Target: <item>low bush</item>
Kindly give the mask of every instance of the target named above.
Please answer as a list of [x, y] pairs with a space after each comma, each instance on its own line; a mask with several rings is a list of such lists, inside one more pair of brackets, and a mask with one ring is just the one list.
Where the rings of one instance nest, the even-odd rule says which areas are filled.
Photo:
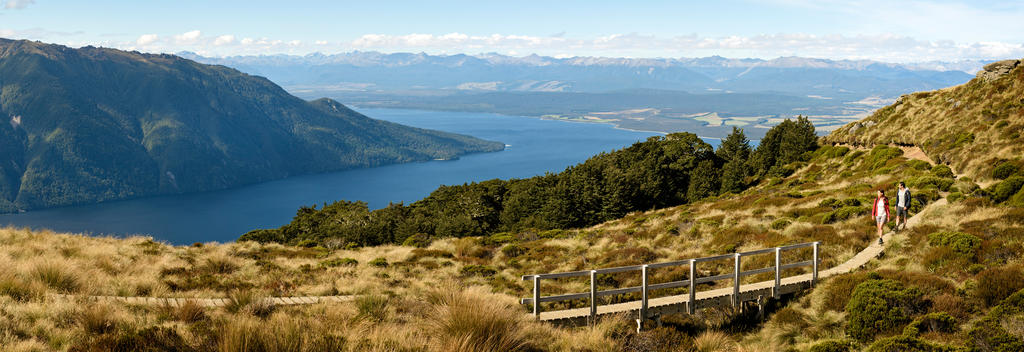
[[962, 351], [959, 348], [934, 344], [916, 337], [904, 336], [896, 336], [894, 337], [884, 338], [876, 341], [866, 350], [869, 352], [951, 352]]
[[917, 318], [905, 327], [903, 331], [903, 336], [909, 336], [916, 337], [924, 333], [955, 333], [958, 327], [956, 319], [944, 312], [934, 312]]
[[874, 339], [876, 335], [896, 332], [906, 324], [910, 322], [913, 315], [923, 310], [923, 295], [918, 289], [905, 287], [897, 281], [885, 279], [875, 279], [863, 282], [857, 285], [846, 308], [848, 318], [847, 333], [855, 339], [866, 342]]
[[377, 257], [366, 264], [376, 267], [384, 268], [389, 266], [389, 264], [386, 258], [381, 257]]
[[808, 351], [811, 352], [848, 352], [856, 350], [856, 342], [849, 340], [828, 340], [826, 341], [820, 342], [812, 346]]
[[1017, 266], [1010, 266], [1006, 267], [993, 267], [985, 270], [978, 274], [977, 278], [978, 283], [974, 293], [987, 306], [992, 306], [1024, 287], [1024, 272]]
[[1021, 190], [1022, 186], [1024, 186], [1024, 177], [1014, 176], [1006, 179], [994, 186], [990, 193], [993, 202], [1000, 203], [1009, 199]]
[[1020, 335], [1019, 329], [1012, 333], [1007, 330], [1007, 326], [1003, 324], [1008, 317], [1024, 315], [1024, 290], [1019, 290], [1008, 297], [991, 310], [985, 317], [974, 322], [970, 330], [966, 333], [967, 337], [966, 345], [974, 351], [1024, 351], [1024, 340]]
[[473, 276], [490, 277], [496, 274], [497, 270], [492, 267], [484, 265], [468, 264], [470, 265], [463, 266], [460, 270], [460, 274], [464, 276]]
[[325, 260], [320, 262], [319, 265], [322, 267], [339, 267], [341, 266], [354, 267], [358, 265], [358, 260], [351, 258], [344, 257], [346, 258], [337, 258]]
[[864, 215], [868, 213], [868, 209], [860, 206], [844, 206], [844, 207], [830, 212], [823, 215], [822, 222], [824, 224], [830, 224], [847, 220], [856, 216]]
[[431, 242], [429, 235], [422, 233], [416, 233], [406, 238], [401, 245], [414, 247], [419, 248], [425, 248], [429, 246]]
[[976, 236], [961, 232], [936, 232], [928, 235], [929, 244], [933, 246], [942, 246], [950, 248], [954, 252], [966, 258], [975, 258], [979, 249], [981, 248], [982, 240]]
[[501, 248], [501, 251], [504, 256], [508, 258], [514, 258], [522, 255], [526, 253], [526, 248], [516, 244], [508, 244]]
[[1015, 164], [1010, 162], [1004, 162], [993, 169], [992, 174], [993, 178], [1002, 180], [1006, 179], [1015, 174], [1019, 171], [1019, 167]]
[[920, 177], [912, 178], [907, 180], [908, 187], [920, 189], [932, 188], [944, 191], [949, 191], [950, 187], [956, 182], [953, 179], [936, 177], [937, 176], [922, 176]]
[[950, 167], [946, 165], [938, 164], [933, 167], [930, 171], [932, 175], [942, 178], [954, 178], [954, 175]]
[[770, 228], [774, 230], [782, 230], [784, 229], [792, 223], [792, 220], [787, 218], [781, 218], [775, 220], [770, 224]]

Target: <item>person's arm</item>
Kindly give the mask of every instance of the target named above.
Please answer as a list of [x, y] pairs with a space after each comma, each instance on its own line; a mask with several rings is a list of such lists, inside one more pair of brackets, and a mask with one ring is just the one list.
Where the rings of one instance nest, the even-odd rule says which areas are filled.
[[871, 214], [872, 218], [876, 217], [877, 215], [877, 207], [879, 199], [877, 198], [876, 198], [873, 203], [871, 209]]

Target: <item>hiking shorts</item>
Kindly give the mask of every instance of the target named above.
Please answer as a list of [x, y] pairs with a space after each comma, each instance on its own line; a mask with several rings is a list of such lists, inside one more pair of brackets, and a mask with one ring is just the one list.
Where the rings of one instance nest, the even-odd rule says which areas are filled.
[[887, 216], [884, 214], [876, 216], [876, 223], [879, 224], [883, 224], [887, 222]]
[[896, 216], [899, 217], [904, 217], [904, 219], [907, 215], [907, 208], [905, 207], [896, 207]]

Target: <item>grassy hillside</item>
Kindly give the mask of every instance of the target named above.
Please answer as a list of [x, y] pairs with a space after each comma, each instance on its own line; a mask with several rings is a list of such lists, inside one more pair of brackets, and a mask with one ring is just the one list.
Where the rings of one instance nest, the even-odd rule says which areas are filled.
[[[622, 218], [579, 229], [517, 229], [480, 236], [430, 238], [399, 245], [335, 248], [307, 242], [308, 247], [251, 242], [173, 247], [144, 238], [112, 239], [14, 229], [0, 229], [0, 276], [0, 349], [18, 351], [56, 350], [327, 351], [332, 350], [419, 351], [1018, 351], [1024, 348], [1024, 238], [1024, 178], [1020, 177], [1019, 155], [1007, 155], [1006, 166], [985, 187], [945, 166], [908, 158], [900, 148], [880, 144], [854, 148], [825, 145], [763, 174], [760, 182], [738, 193], [725, 192], [677, 206], [629, 213]], [[885, 255], [859, 271], [826, 279], [814, 291], [768, 303], [763, 321], [752, 310], [742, 313], [729, 308], [700, 310], [695, 316], [671, 315], [637, 333], [630, 317], [611, 317], [592, 327], [564, 328], [533, 321], [515, 300], [529, 292], [520, 275], [673, 260], [813, 240], [822, 241], [823, 266], [831, 267], [848, 259], [875, 239], [869, 205], [877, 188], [893, 192], [898, 181], [905, 181], [916, 194], [910, 212], [919, 215], [917, 225], [887, 241]], [[130, 295], [172, 297], [229, 297], [226, 308], [156, 307], [55, 297], [57, 293], [80, 295]], [[266, 305], [254, 298], [273, 296], [354, 294], [351, 303], [289, 307]], [[586, 281], [562, 280], [545, 284], [544, 293], [585, 292]], [[636, 285], [637, 277], [615, 274], [602, 277], [600, 285]], [[978, 138], [952, 149], [967, 153], [985, 148]], [[669, 270], [651, 275], [654, 282], [683, 277], [683, 273]], [[544, 309], [584, 306], [585, 301], [551, 304]], [[636, 299], [636, 295], [606, 297], [607, 303]], [[704, 267], [701, 275], [714, 275], [728, 268]], [[989, 86], [991, 96], [1002, 95], [999, 86]]]
[[227, 67], [204, 65], [172, 55], [157, 55], [90, 47], [75, 49], [36, 42], [0, 40], [0, 212], [131, 198], [147, 195], [207, 191], [309, 173], [402, 162], [449, 158], [466, 153], [502, 150], [502, 143], [478, 140], [471, 137], [408, 127], [369, 118], [327, 98], [310, 102], [292, 96], [265, 78], [248, 75]]
[[851, 124], [837, 130], [824, 138], [831, 143], [846, 143], [860, 145], [894, 144], [919, 146], [934, 160], [950, 165], [962, 175], [981, 180], [992, 179], [992, 171], [1004, 161], [1019, 159], [1024, 153], [1024, 136], [1020, 133], [1024, 125], [1024, 65], [1017, 65], [1017, 59], [1001, 64], [988, 65], [987, 70], [1016, 66], [1006, 75], [992, 75], [976, 78], [965, 84], [935, 91], [921, 92], [903, 96], [894, 104], [881, 109], [860, 122]]

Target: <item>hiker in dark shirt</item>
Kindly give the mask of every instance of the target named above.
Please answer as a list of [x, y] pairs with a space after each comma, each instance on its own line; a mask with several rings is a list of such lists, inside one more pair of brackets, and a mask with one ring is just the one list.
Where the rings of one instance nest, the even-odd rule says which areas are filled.
[[903, 225], [903, 229], [906, 229], [907, 222], [908, 210], [911, 204], [911, 193], [904, 182], [900, 182], [897, 194], [896, 212], [897, 222], [895, 227], [895, 231], [899, 231], [901, 223]]
[[875, 200], [872, 207], [872, 217], [875, 219], [877, 227], [877, 234], [879, 238], [879, 244], [883, 244], [882, 236], [883, 234], [883, 228], [889, 217], [889, 202], [882, 189], [879, 189]]

